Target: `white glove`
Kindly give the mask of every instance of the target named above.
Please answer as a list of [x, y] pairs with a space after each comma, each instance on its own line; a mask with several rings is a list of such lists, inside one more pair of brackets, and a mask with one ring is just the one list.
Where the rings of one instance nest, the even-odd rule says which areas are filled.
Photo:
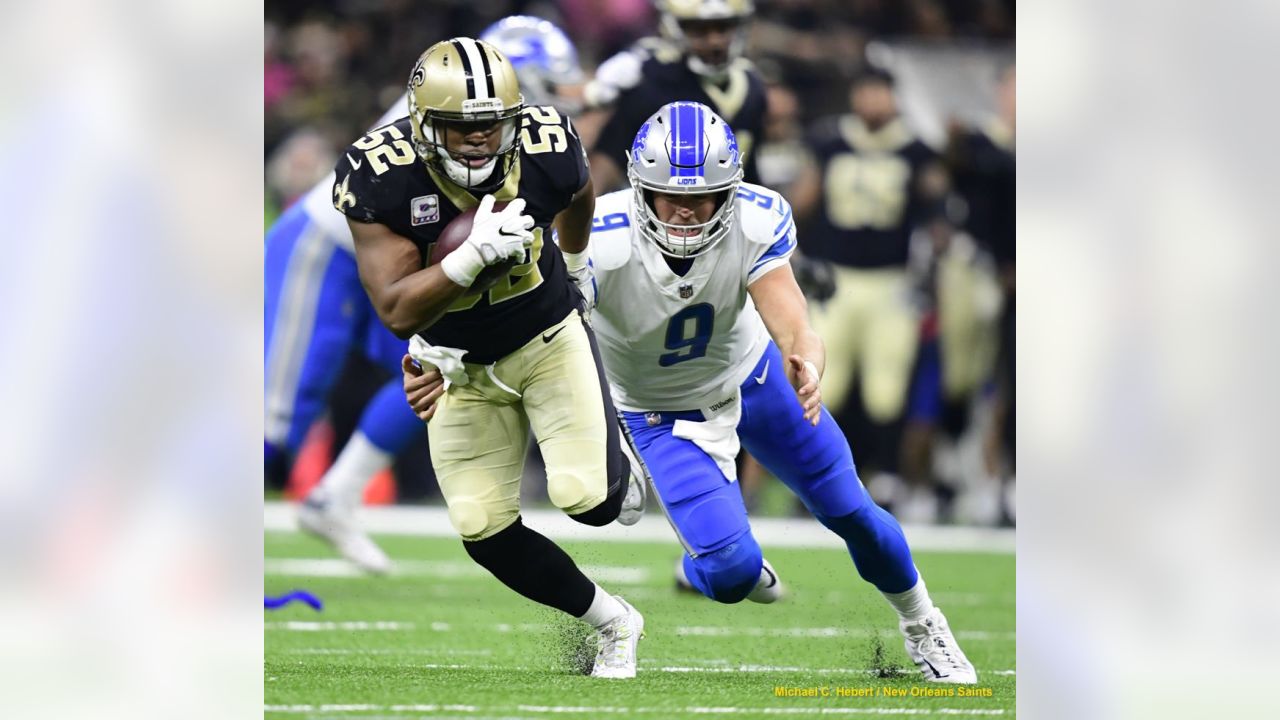
[[639, 52], [632, 50], [625, 50], [616, 54], [598, 67], [592, 80], [588, 82], [584, 88], [584, 99], [589, 107], [598, 108], [613, 102], [619, 94], [636, 86], [642, 78], [641, 70], [645, 57]]
[[597, 285], [593, 267], [589, 260], [589, 251], [585, 250], [579, 253], [562, 252], [565, 261], [569, 276], [578, 287], [584, 299], [584, 311], [588, 313], [597, 305]]
[[455, 283], [464, 287], [470, 287], [479, 273], [487, 266], [523, 257], [533, 241], [531, 230], [535, 223], [532, 217], [522, 214], [526, 201], [521, 198], [514, 199], [500, 212], [493, 212], [495, 198], [490, 193], [482, 199], [474, 217], [472, 230], [466, 241], [441, 261], [440, 265], [444, 273]]

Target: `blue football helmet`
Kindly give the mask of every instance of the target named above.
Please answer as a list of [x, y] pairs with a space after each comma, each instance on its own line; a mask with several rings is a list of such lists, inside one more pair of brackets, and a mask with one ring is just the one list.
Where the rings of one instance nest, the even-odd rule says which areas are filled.
[[[678, 258], [692, 257], [707, 251], [728, 234], [734, 213], [734, 196], [743, 176], [742, 161], [736, 139], [728, 124], [705, 104], [681, 101], [664, 105], [642, 125], [628, 154], [628, 176], [634, 192], [640, 231], [666, 255]], [[717, 194], [718, 206], [708, 221], [691, 226], [670, 224], [660, 220], [654, 210], [653, 193], [678, 194]]]
[[516, 71], [526, 105], [551, 105], [568, 114], [575, 114], [582, 108], [580, 103], [561, 94], [560, 88], [582, 83], [584, 79], [575, 46], [565, 33], [550, 21], [530, 16], [518, 15], [505, 18], [487, 28], [478, 38], [497, 48], [510, 60]]

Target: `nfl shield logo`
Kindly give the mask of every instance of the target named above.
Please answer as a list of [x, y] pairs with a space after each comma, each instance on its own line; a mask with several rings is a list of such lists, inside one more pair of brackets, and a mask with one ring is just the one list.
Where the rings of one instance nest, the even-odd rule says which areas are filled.
[[680, 298], [685, 299], [691, 298], [693, 294], [693, 290], [692, 285], [684, 284], [679, 287], [679, 294]]
[[411, 200], [411, 225], [416, 226], [437, 222], [439, 218], [439, 204], [437, 195], [433, 194], [425, 196], [416, 197]]
[[661, 423], [661, 414], [654, 412], [645, 413], [646, 424], [650, 427], [654, 427]]

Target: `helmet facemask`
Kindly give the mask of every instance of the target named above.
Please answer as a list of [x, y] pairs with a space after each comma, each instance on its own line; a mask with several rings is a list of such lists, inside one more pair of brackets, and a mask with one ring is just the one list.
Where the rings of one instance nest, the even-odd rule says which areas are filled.
[[723, 190], [713, 193], [686, 193], [690, 195], [715, 195], [716, 207], [709, 219], [702, 223], [679, 224], [662, 221], [659, 217], [655, 201], [655, 194], [660, 192], [666, 194], [687, 194], [675, 192], [670, 188], [651, 189], [638, 182], [633, 182], [637, 206], [640, 210], [640, 229], [642, 234], [656, 245], [662, 254], [679, 259], [688, 259], [707, 252], [728, 234], [733, 218], [735, 203], [730, 201], [732, 190]]
[[[453, 182], [470, 190], [498, 186], [511, 171], [518, 160], [518, 131], [522, 106], [493, 117], [450, 118], [441, 113], [426, 111], [422, 124], [423, 142], [417, 143], [419, 156], [429, 165], [449, 178]], [[499, 135], [498, 148], [492, 153], [471, 151], [466, 153], [451, 151], [446, 141], [449, 134], [467, 136], [475, 132], [478, 126], [494, 127], [491, 132]], [[474, 165], [467, 161], [473, 158], [484, 158], [486, 162]]]

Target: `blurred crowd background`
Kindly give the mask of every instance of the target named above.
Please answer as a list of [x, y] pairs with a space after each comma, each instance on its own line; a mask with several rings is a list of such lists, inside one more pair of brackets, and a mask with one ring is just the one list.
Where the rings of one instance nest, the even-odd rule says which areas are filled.
[[[839, 302], [859, 276], [831, 251], [830, 225], [821, 219], [828, 206], [849, 201], [821, 148], [824, 135], [842, 115], [901, 114], [902, 124], [928, 148], [928, 195], [883, 222], [910, 234], [904, 289], [892, 306], [872, 312], [910, 322], [910, 352], [896, 354], [887, 370], [875, 362], [852, 368], [838, 396], [825, 399], [848, 436], [862, 477], [876, 499], [908, 523], [1014, 524], [1014, 389], [1014, 128], [1014, 2], [1010, 0], [757, 0], [746, 52], [768, 85], [766, 127], [754, 150], [761, 183], [782, 193], [795, 205], [801, 255], [793, 263], [815, 313], [826, 317], [819, 330], [845, 333]], [[270, 222], [331, 169], [340, 151], [402, 95], [407, 72], [418, 55], [434, 42], [458, 35], [478, 36], [490, 24], [514, 13], [543, 17], [559, 25], [576, 44], [587, 77], [598, 65], [642, 38], [658, 34], [658, 15], [650, 0], [434, 0], [272, 0], [265, 9], [265, 220]], [[354, 428], [362, 405], [386, 378], [385, 372], [353, 354], [325, 419], [316, 425], [287, 478], [270, 490], [298, 498], [318, 479]], [[413, 446], [365, 495], [369, 502], [439, 502], [425, 442]], [[746, 456], [740, 458], [743, 493], [754, 515], [801, 513], [784, 488]], [[526, 472], [525, 502], [547, 502], [536, 452]], [[909, 378], [887, 403], [871, 397], [880, 371]], [[607, 108], [576, 119], [587, 148], [608, 113]], [[856, 101], [854, 87], [886, 86], [890, 97]], [[876, 346], [881, 339], [869, 332], [862, 344]], [[859, 321], [875, 327], [878, 316]]]

